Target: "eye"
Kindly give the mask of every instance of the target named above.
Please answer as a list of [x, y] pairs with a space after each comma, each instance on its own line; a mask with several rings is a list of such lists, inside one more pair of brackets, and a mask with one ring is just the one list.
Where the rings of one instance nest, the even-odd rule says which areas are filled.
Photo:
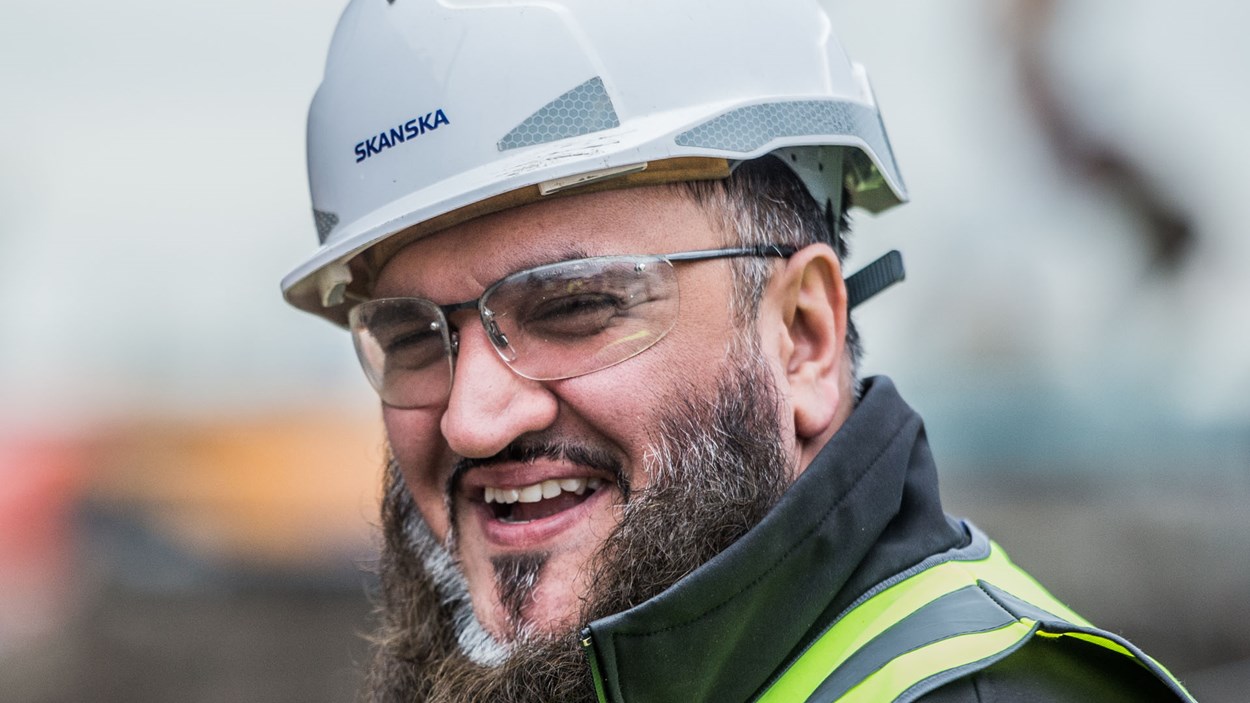
[[441, 333], [429, 323], [422, 323], [398, 328], [393, 326], [380, 335], [378, 341], [385, 354], [387, 371], [418, 370], [441, 361], [446, 353]]
[[632, 306], [630, 300], [619, 295], [603, 292], [586, 292], [550, 298], [537, 303], [526, 312], [522, 322], [527, 332], [549, 338], [556, 337], [576, 338], [596, 335], [611, 327], [619, 318], [627, 316], [628, 309]]

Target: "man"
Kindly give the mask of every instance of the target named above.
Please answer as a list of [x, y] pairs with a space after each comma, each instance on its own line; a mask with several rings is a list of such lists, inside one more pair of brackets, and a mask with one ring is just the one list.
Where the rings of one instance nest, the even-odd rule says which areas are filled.
[[1188, 700], [1179, 683], [1132, 646], [1087, 624], [1010, 563], [979, 530], [943, 515], [923, 426], [886, 378], [858, 380], [858, 341], [847, 311], [902, 276], [896, 254], [847, 279], [842, 270], [849, 207], [882, 210], [907, 199], [863, 70], [846, 60], [815, 3], [714, 3], [696, 0], [512, 3], [356, 0], [343, 15], [309, 120], [310, 180], [322, 248], [282, 283], [292, 304], [350, 328], [365, 373], [381, 398], [391, 457], [383, 506], [381, 621], [365, 696], [370, 700], [830, 701], [835, 700]]

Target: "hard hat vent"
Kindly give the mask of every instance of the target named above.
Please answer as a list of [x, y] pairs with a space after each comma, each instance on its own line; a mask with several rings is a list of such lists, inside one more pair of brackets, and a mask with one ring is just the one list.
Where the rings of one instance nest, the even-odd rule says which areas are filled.
[[610, 129], [620, 126], [618, 115], [600, 77], [596, 76], [565, 93], [541, 108], [513, 129], [498, 142], [498, 151], [505, 151]]
[[856, 103], [839, 101], [789, 101], [745, 106], [729, 111], [680, 134], [675, 141], [679, 145], [749, 153], [775, 139], [826, 134], [859, 135], [875, 153], [882, 155], [891, 177], [901, 184], [901, 176], [891, 168], [893, 161], [891, 149], [878, 113], [873, 109]]
[[315, 223], [320, 242], [324, 244], [330, 233], [340, 220], [338, 216], [334, 213], [313, 209]]

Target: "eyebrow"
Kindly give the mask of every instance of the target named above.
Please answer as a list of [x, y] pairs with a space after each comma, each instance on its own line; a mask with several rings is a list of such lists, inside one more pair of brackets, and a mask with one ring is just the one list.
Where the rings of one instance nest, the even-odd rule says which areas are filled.
[[[546, 265], [572, 260], [591, 258], [598, 256], [608, 256], [612, 254], [593, 255], [588, 252], [583, 248], [570, 244], [566, 244], [558, 249], [555, 254], [537, 255], [532, 252], [525, 252], [519, 257], [511, 261], [505, 273], [490, 282], [488, 286], [501, 279], [516, 273]], [[371, 298], [412, 297], [433, 300], [423, 293], [414, 293], [410, 291], [400, 291], [392, 292], [386, 295], [377, 295], [375, 290]]]
[[500, 278], [522, 271], [542, 266], [566, 261], [590, 258], [596, 256], [589, 253], [584, 248], [567, 245], [561, 249], [553, 256], [528, 256], [517, 260], [509, 267], [509, 271]]

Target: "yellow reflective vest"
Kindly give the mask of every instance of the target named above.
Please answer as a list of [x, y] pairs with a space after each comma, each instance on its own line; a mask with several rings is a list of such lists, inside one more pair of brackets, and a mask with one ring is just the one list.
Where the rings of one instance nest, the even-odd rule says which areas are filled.
[[[879, 585], [859, 599], [765, 690], [758, 703], [875, 703], [911, 701], [947, 683], [985, 668], [1016, 651], [1033, 637], [1074, 638], [1093, 643], [1133, 659], [1157, 676], [1182, 701], [1193, 703], [1192, 697], [1166, 669], [1120, 636], [1098, 629], [1059, 601], [1027, 573], [1015, 565], [997, 545], [989, 541], [989, 553], [981, 558], [926, 562]], [[989, 540], [982, 534], [974, 534], [974, 540]]]

